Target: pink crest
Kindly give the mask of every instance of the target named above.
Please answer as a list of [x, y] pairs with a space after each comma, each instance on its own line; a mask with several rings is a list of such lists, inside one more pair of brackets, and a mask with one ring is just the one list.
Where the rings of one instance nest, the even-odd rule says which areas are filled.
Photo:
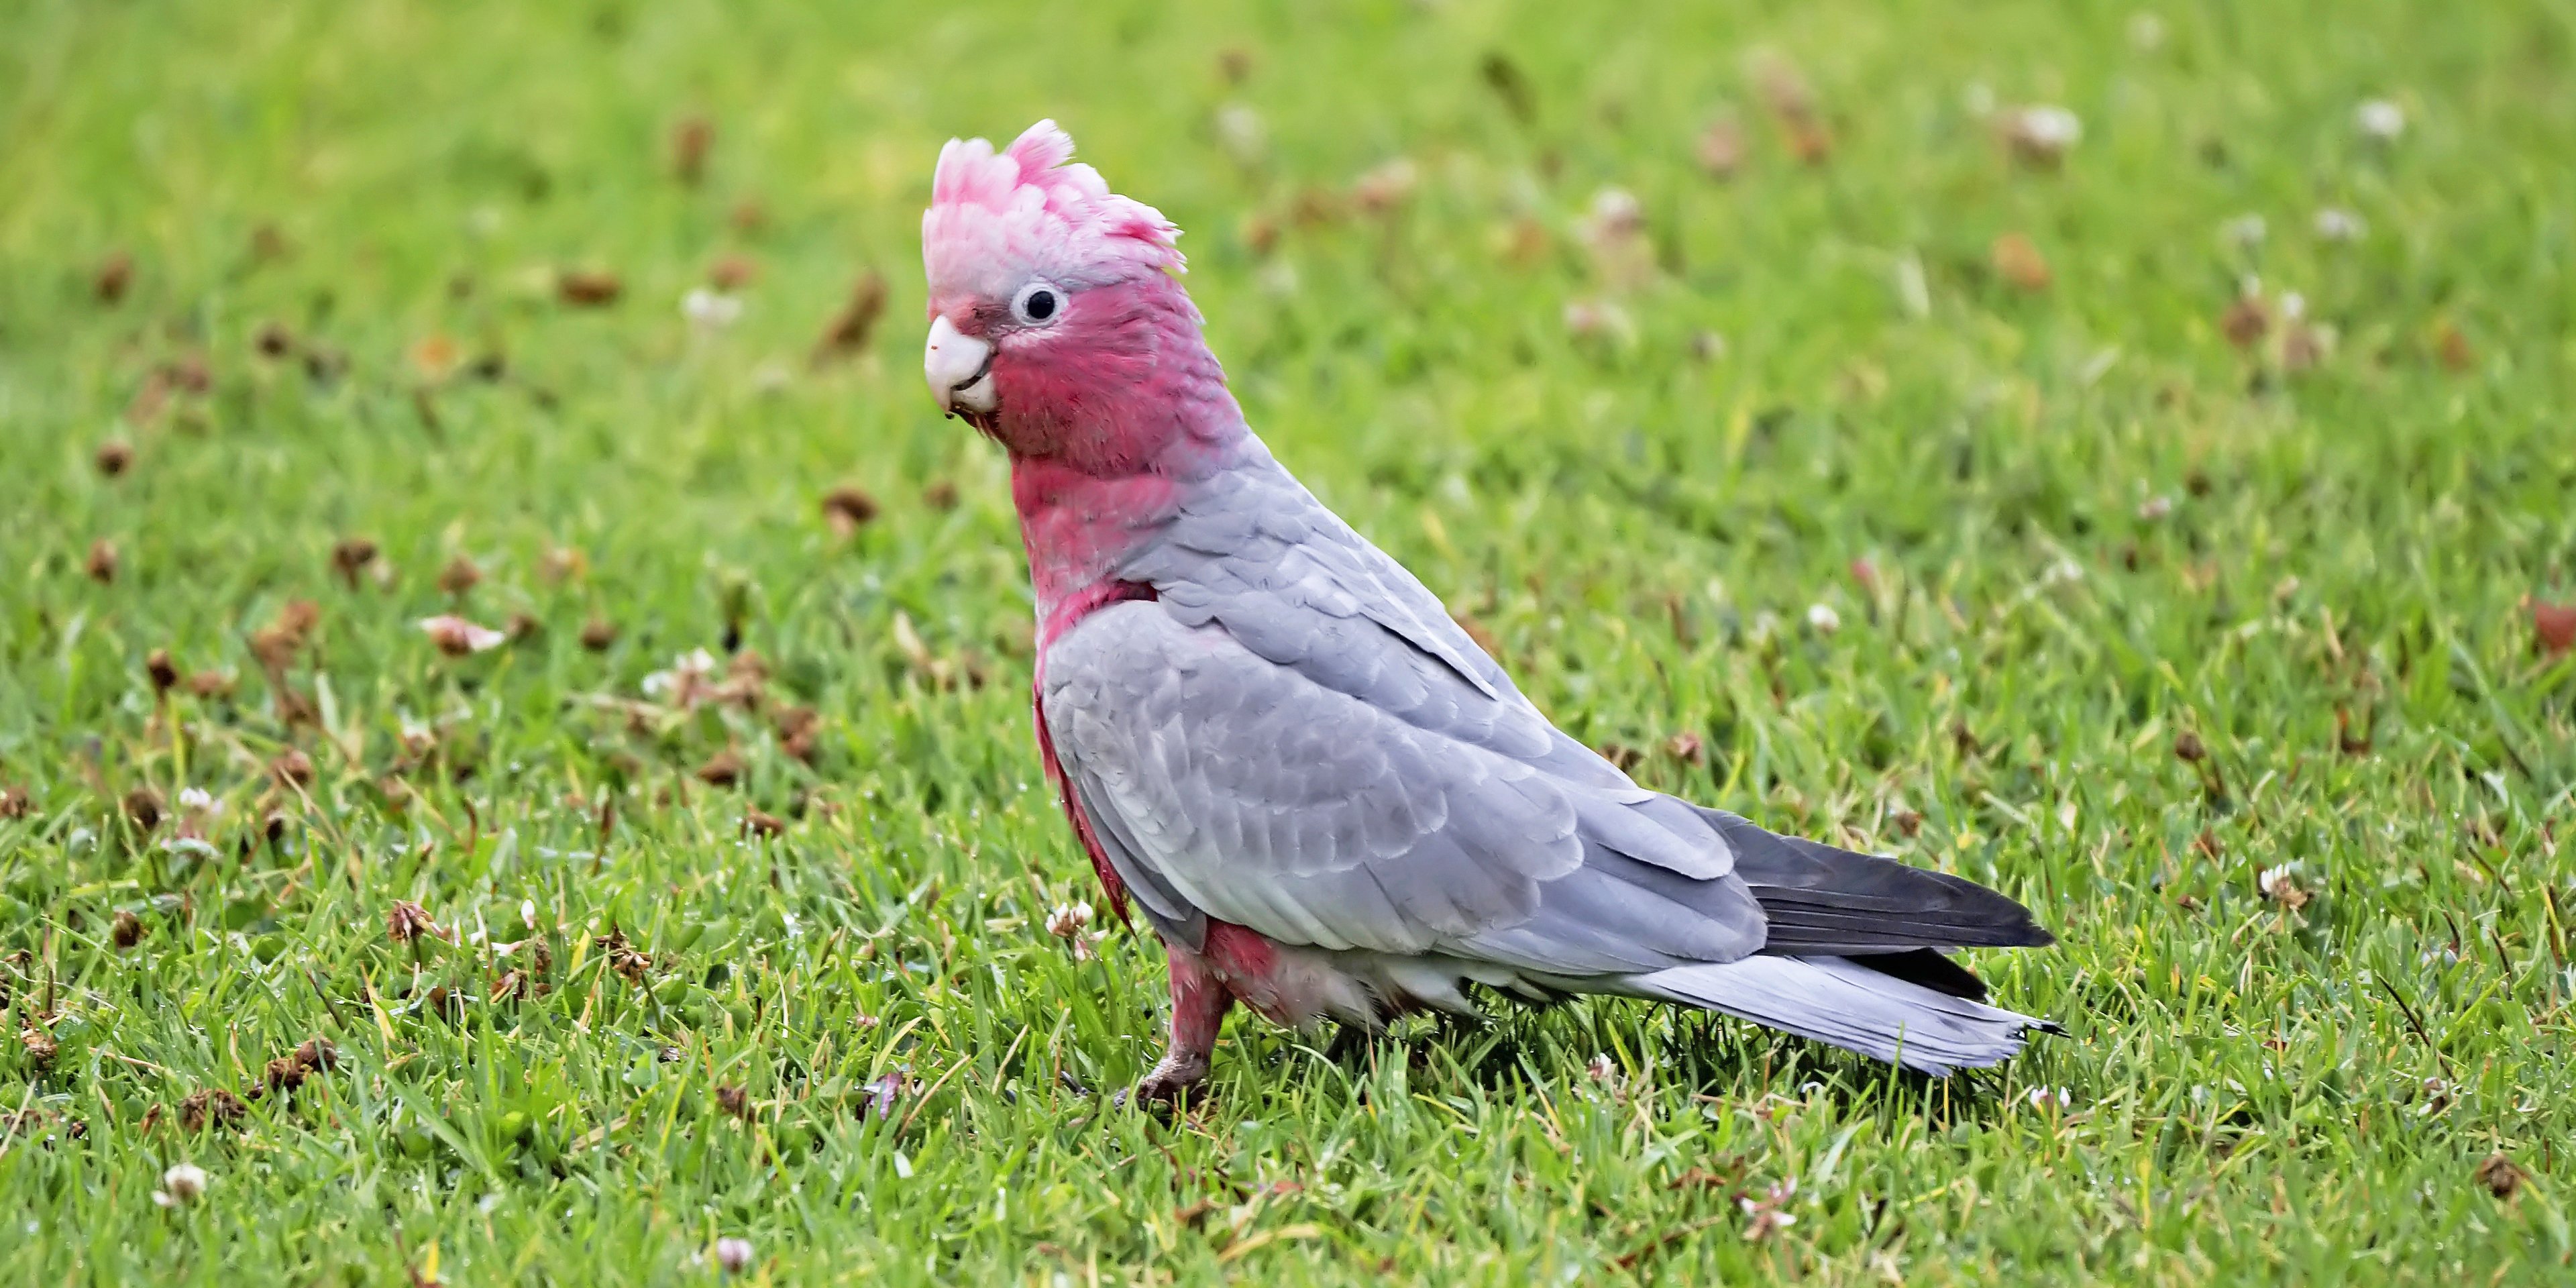
[[1073, 162], [1074, 142], [1051, 120], [1041, 120], [998, 154], [987, 139], [952, 140], [943, 147], [934, 177], [932, 203], [923, 218], [924, 259], [934, 309], [943, 298], [961, 296], [1004, 297], [1026, 277], [1043, 276], [1075, 288], [1117, 281], [1148, 271], [1184, 271], [1184, 258], [1173, 244], [1181, 231], [1153, 208], [1114, 193], [1092, 166]]

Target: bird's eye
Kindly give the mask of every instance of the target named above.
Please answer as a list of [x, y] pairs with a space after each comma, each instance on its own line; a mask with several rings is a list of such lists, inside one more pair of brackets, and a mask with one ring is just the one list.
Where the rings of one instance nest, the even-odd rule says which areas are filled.
[[1041, 281], [1029, 283], [1016, 294], [1011, 307], [1015, 319], [1025, 325], [1046, 325], [1061, 314], [1064, 300], [1061, 290], [1049, 283]]

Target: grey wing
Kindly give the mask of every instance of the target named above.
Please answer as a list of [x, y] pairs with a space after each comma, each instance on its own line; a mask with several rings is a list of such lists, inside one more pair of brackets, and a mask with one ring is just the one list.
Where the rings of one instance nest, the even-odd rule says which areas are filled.
[[[1726, 843], [1684, 806], [1627, 784], [1570, 781], [1546, 766], [1421, 723], [1246, 647], [1222, 622], [1191, 623], [1162, 604], [1136, 600], [1094, 612], [1049, 648], [1040, 700], [1052, 743], [1098, 842], [1157, 923], [1194, 947], [1207, 916], [1239, 924], [1286, 943], [1403, 954], [1444, 953], [1562, 974], [1610, 973], [1742, 957], [1762, 945], [1761, 913], [1732, 868]], [[1444, 662], [1362, 639], [1381, 656], [1374, 665], [1344, 658], [1332, 673], [1366, 692], [1425, 689]], [[1555, 742], [1542, 738], [1536, 759], [1545, 761]]]
[[[1402, 721], [1533, 765], [1560, 779], [1639, 804], [1652, 797], [1594, 752], [1555, 728], [1517, 691], [1506, 671], [1465, 635], [1439, 600], [1400, 564], [1360, 536], [1255, 444], [1256, 456], [1195, 485], [1161, 535], [1122, 566], [1120, 577], [1154, 586], [1165, 608], [1185, 623], [1219, 623], [1248, 650], [1336, 692], [1351, 695]], [[1654, 857], [1700, 876], [1720, 876], [1731, 859], [1726, 846], [1694, 835], [1696, 855], [1671, 849]], [[1684, 832], [1703, 831], [1674, 814]]]

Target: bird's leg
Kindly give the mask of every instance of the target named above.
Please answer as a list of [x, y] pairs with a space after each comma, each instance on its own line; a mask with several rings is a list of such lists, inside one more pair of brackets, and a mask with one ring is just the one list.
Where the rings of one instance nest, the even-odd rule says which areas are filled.
[[1213, 1047], [1223, 1019], [1235, 1000], [1225, 983], [1210, 971], [1201, 956], [1177, 945], [1167, 945], [1172, 1005], [1167, 1051], [1152, 1071], [1134, 1087], [1135, 1102], [1173, 1102], [1205, 1081], [1209, 1071]]

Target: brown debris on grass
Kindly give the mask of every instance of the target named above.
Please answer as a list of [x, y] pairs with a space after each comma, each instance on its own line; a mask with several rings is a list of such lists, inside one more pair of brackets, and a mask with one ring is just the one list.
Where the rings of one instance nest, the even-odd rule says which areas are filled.
[[2240, 349], [2249, 350], [2259, 343], [2269, 330], [2271, 317], [2259, 295], [2248, 293], [2238, 296], [2221, 315], [2220, 329], [2230, 343]]
[[312, 1077], [335, 1067], [338, 1059], [336, 1047], [328, 1038], [315, 1037], [306, 1041], [286, 1055], [270, 1060], [265, 1067], [261, 1084], [251, 1089], [250, 1096], [257, 1099], [268, 1092], [293, 1093]]
[[99, 444], [94, 453], [93, 464], [99, 474], [110, 479], [120, 478], [129, 468], [134, 460], [134, 450], [131, 445], [120, 439], [110, 439]]
[[559, 301], [569, 307], [596, 308], [614, 304], [622, 296], [623, 284], [619, 275], [607, 270], [566, 268], [558, 271], [556, 282], [556, 293]]
[[[87, 1120], [67, 1113], [57, 1114], [38, 1107], [15, 1111], [0, 1111], [0, 1141], [12, 1136], [37, 1137], [59, 1123], [61, 1140], [80, 1141], [88, 1136]], [[47, 1139], [44, 1143], [50, 1148], [53, 1141]]]
[[1792, 154], [1805, 165], [1821, 165], [1830, 159], [1835, 142], [1804, 73], [1783, 56], [1773, 52], [1757, 56], [1752, 70], [1756, 89], [1774, 117]]
[[180, 1103], [177, 1116], [179, 1125], [184, 1133], [194, 1135], [212, 1126], [237, 1130], [248, 1118], [248, 1105], [238, 1096], [226, 1089], [212, 1088], [189, 1093]]
[[1991, 263], [1998, 275], [2017, 289], [2029, 293], [2045, 291], [2053, 283], [2053, 275], [2044, 257], [2034, 242], [2025, 234], [2016, 231], [2003, 234], [1994, 241], [1990, 249]]
[[131, 910], [119, 909], [112, 919], [110, 936], [111, 944], [120, 952], [132, 949], [144, 938], [146, 931], [144, 923]]
[[119, 572], [120, 558], [118, 548], [113, 541], [101, 537], [91, 545], [84, 563], [84, 571], [89, 578], [103, 585], [113, 585]]
[[2499, 1200], [2511, 1200], [2528, 1180], [2528, 1173], [2500, 1151], [2492, 1154], [2479, 1164], [2475, 1172], [2476, 1180]]
[[758, 275], [757, 264], [747, 256], [736, 253], [721, 256], [710, 265], [707, 275], [708, 284], [719, 291], [733, 292], [751, 284]]
[[1698, 136], [1695, 146], [1695, 156], [1702, 170], [1716, 180], [1731, 180], [1742, 167], [1746, 154], [1746, 145], [1741, 122], [1731, 114], [1711, 122]]
[[652, 964], [651, 957], [635, 948], [620, 928], [613, 926], [608, 934], [599, 937], [593, 942], [601, 952], [610, 970], [636, 985], [642, 985]]
[[156, 648], [147, 656], [145, 669], [147, 678], [157, 699], [164, 696], [179, 683], [180, 676], [170, 653], [167, 648]]
[[890, 288], [886, 278], [875, 269], [868, 269], [857, 282], [842, 309], [835, 314], [814, 346], [810, 361], [816, 368], [853, 356], [864, 350], [889, 301]]
[[292, 663], [296, 655], [309, 641], [320, 620], [320, 608], [313, 600], [288, 600], [272, 623], [253, 632], [248, 643], [251, 650], [271, 679], [272, 683], [281, 685], [284, 672]]
[[853, 485], [843, 485], [832, 490], [822, 499], [821, 508], [824, 517], [837, 536], [846, 539], [875, 518], [880, 512], [878, 504], [869, 493]]
[[820, 724], [820, 716], [813, 708], [799, 705], [781, 707], [772, 717], [782, 751], [801, 762], [813, 763]]
[[2455, 373], [2465, 373], [2476, 363], [2474, 350], [2466, 335], [2456, 324], [2445, 321], [2438, 326], [2435, 335], [2435, 350], [2437, 358], [2445, 368]]
[[93, 293], [100, 304], [117, 305], [127, 296], [133, 283], [135, 268], [130, 253], [120, 250], [107, 255], [94, 270], [92, 281]]
[[479, 584], [483, 576], [478, 564], [468, 555], [460, 553], [451, 559], [438, 574], [435, 583], [439, 590], [454, 600], [461, 600]]
[[680, 120], [672, 129], [670, 143], [673, 173], [682, 184], [693, 187], [702, 184], [715, 133], [713, 123], [702, 115], [691, 115]]
[[605, 617], [594, 615], [586, 621], [579, 635], [579, 641], [583, 648], [592, 652], [601, 652], [613, 645], [619, 634], [618, 625]]
[[421, 905], [409, 900], [396, 900], [390, 906], [387, 913], [387, 933], [390, 940], [399, 945], [411, 945], [424, 936], [444, 939], [446, 934], [434, 921]]
[[348, 537], [335, 544], [331, 557], [333, 569], [349, 590], [357, 589], [360, 574], [376, 561], [379, 551], [375, 541], [360, 537]]
[[745, 770], [743, 759], [737, 750], [729, 747], [716, 753], [694, 770], [693, 775], [700, 781], [719, 788], [730, 788], [739, 785]]
[[147, 834], [157, 829], [165, 817], [166, 811], [163, 800], [159, 793], [150, 787], [139, 787], [127, 792], [122, 801], [122, 809], [125, 816], [138, 832]]

